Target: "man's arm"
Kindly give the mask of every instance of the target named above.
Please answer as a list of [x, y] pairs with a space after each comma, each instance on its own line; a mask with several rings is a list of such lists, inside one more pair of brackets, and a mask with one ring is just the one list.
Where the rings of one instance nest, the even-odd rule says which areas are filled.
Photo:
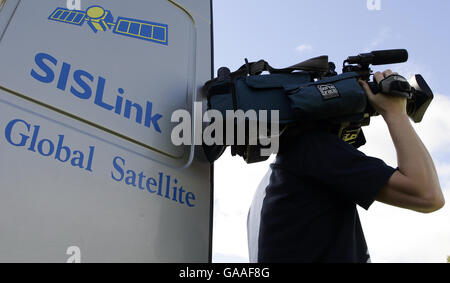
[[[406, 99], [380, 94], [373, 94], [365, 81], [359, 81], [366, 93], [371, 104], [377, 112], [381, 114], [388, 126], [397, 154], [398, 166], [399, 170], [395, 172], [382, 189], [375, 200], [391, 205], [425, 213], [433, 212], [443, 207], [445, 202], [439, 182], [438, 176], [432, 159], [426, 148], [412, 126], [406, 111]], [[392, 71], [388, 70], [382, 73], [377, 73], [373, 76], [377, 82], [392, 74]]]

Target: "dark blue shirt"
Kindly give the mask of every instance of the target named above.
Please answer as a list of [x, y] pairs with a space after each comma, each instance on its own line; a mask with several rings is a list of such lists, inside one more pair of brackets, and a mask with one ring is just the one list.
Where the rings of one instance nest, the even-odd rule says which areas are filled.
[[395, 169], [386, 165], [382, 160], [367, 156], [352, 146], [342, 141], [335, 135], [316, 130], [291, 139], [283, 145], [272, 167], [272, 173], [262, 208], [258, 245], [258, 262], [351, 262], [366, 263], [370, 258], [357, 210], [356, 204], [367, 210], [374, 201], [377, 195], [395, 171]]

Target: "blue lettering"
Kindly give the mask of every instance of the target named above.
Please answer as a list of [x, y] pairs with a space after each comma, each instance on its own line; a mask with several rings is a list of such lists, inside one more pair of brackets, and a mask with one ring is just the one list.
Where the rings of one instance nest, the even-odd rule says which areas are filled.
[[[124, 96], [125, 90], [122, 88], [118, 88], [118, 94], [113, 102], [109, 103], [105, 93], [106, 85], [106, 79], [99, 75], [96, 85], [94, 82], [97, 77], [84, 70], [78, 69], [73, 72], [73, 81], [69, 88], [70, 93], [77, 98], [84, 100], [89, 100], [98, 106], [108, 111], [112, 111], [126, 119], [133, 120], [138, 124], [143, 125], [148, 128], [153, 128], [157, 133], [162, 133], [159, 122], [164, 116], [154, 112], [153, 105], [150, 101], [146, 101], [146, 105], [128, 99]], [[58, 68], [58, 60], [50, 55], [45, 53], [38, 53], [35, 57], [35, 62], [38, 68], [32, 68], [31, 75], [34, 79], [44, 83], [52, 83], [55, 79], [55, 73], [59, 69], [59, 74], [56, 85], [56, 88], [63, 91], [67, 91], [69, 78], [71, 74], [72, 65], [66, 62], [62, 62], [61, 68]], [[29, 147], [35, 152], [35, 139]], [[95, 92], [95, 97], [93, 98]]]
[[33, 69], [32, 68], [31, 75], [32, 77], [41, 82], [46, 83], [52, 83], [55, 77], [54, 71], [46, 64], [45, 64], [44, 60], [46, 60], [50, 61], [53, 65], [57, 66], [57, 61], [55, 58], [48, 54], [42, 53], [38, 53], [35, 57], [35, 61], [37, 65], [45, 74], [45, 76], [43, 76], [39, 74]]
[[196, 199], [195, 196], [192, 192], [188, 192], [186, 195], [186, 204], [190, 207], [194, 207], [195, 205], [191, 203], [191, 199], [193, 201]]
[[184, 203], [182, 199], [183, 199], [183, 192], [187, 192], [184, 190], [183, 191], [183, 187], [180, 187], [179, 190], [179, 200], [181, 204], [185, 204]]
[[144, 178], [145, 179], [146, 177], [143, 172], [140, 172], [138, 176], [139, 176], [139, 179], [138, 186], [141, 190], [145, 190], [145, 189], [142, 184]]
[[88, 80], [92, 82], [94, 81], [94, 77], [90, 74], [88, 72], [81, 70], [76, 70], [74, 74], [74, 79], [77, 84], [82, 88], [83, 92], [78, 91], [75, 87], [72, 86], [70, 90], [72, 94], [81, 99], [88, 99], [91, 97], [92, 93], [91, 87], [83, 80], [83, 77], [87, 78]]
[[88, 147], [90, 148], [88, 160], [86, 168], [87, 171], [93, 172], [92, 170], [92, 166], [94, 153], [95, 147], [93, 146]]
[[[125, 168], [125, 160], [117, 155], [113, 160], [113, 166], [115, 170], [110, 172], [112, 179], [119, 182], [123, 181], [125, 185], [132, 187], [138, 187], [140, 191], [149, 193], [159, 197], [162, 199], [175, 202], [180, 204], [184, 204], [189, 207], [193, 207], [195, 206], [194, 202], [196, 198], [194, 194], [183, 189], [183, 187], [178, 185], [178, 180], [170, 175], [159, 172], [159, 183], [156, 178], [146, 176], [143, 171], [138, 173], [134, 170]], [[162, 191], [164, 186], [165, 188], [164, 196]]]
[[159, 172], [161, 173], [158, 173], [159, 177], [158, 188], [158, 195], [161, 196], [162, 196], [162, 191], [163, 177], [163, 173]]
[[[123, 97], [122, 97], [118, 95], [116, 98], [115, 111], [115, 113], [121, 115], [123, 101]], [[124, 92], [123, 88], [119, 88], [118, 91], [121, 96], [122, 94], [123, 96]]]
[[[56, 151], [55, 158], [55, 159], [60, 161], [64, 163], [65, 162], [66, 162], [70, 159], [71, 155], [71, 151], [69, 147], [65, 146], [63, 146], [64, 136], [65, 135], [59, 135], [59, 137]], [[65, 153], [65, 157], [63, 160], [61, 157], [61, 151], [64, 151]]]
[[[52, 155], [54, 151], [54, 147], [53, 143], [50, 140], [46, 139], [42, 139], [38, 144], [38, 150], [40, 154], [44, 156], [48, 156]], [[48, 151], [49, 152], [45, 153], [43, 148], [45, 143], [49, 144], [48, 145]]]
[[59, 79], [58, 81], [57, 88], [64, 91], [66, 90], [67, 82], [71, 67], [71, 65], [64, 62], [61, 70]]
[[30, 145], [28, 149], [29, 150], [35, 152], [35, 146], [37, 141], [38, 133], [39, 135], [40, 126], [36, 126], [38, 125], [34, 126], [33, 136], [32, 137]]
[[139, 124], [143, 123], [142, 122], [142, 108], [140, 105], [129, 100], [126, 100], [124, 115], [124, 117], [130, 119], [131, 113], [131, 108], [135, 108], [136, 110], [136, 122]]
[[114, 107], [104, 102], [103, 103], [103, 99], [105, 84], [106, 80], [104, 78], [100, 77], [99, 77], [98, 81], [97, 90], [94, 103], [99, 106], [109, 111], [113, 109]]
[[169, 192], [170, 194], [170, 182], [171, 178], [170, 175], [167, 175], [166, 178], [167, 182], [166, 183], [166, 189], [165, 198], [170, 199]]
[[80, 167], [78, 168], [83, 169], [84, 156], [83, 152], [79, 151], [75, 151], [74, 150], [73, 155], [74, 156], [71, 161], [72, 166], [76, 167]]
[[136, 173], [132, 170], [127, 170], [127, 177], [125, 179], [125, 183], [128, 185], [133, 185], [131, 186], [136, 187]]
[[30, 137], [23, 134], [20, 134], [21, 138], [22, 137], [19, 143], [14, 143], [11, 138], [11, 136], [12, 130], [16, 123], [20, 123], [24, 124], [27, 127], [28, 133], [30, 130], [31, 125], [24, 121], [19, 119], [15, 119], [15, 120], [10, 121], [7, 125], [5, 129], [5, 136], [7, 140], [11, 145], [21, 147], [21, 146], [25, 146], [26, 143], [29, 138]]
[[157, 132], [161, 133], [161, 130], [157, 121], [163, 117], [161, 114], [154, 114], [156, 115], [152, 116], [152, 103], [147, 101], [146, 109], [145, 124], [146, 127], [150, 128], [152, 124]]
[[113, 165], [116, 170], [120, 175], [120, 177], [115, 177], [113, 172], [111, 172], [111, 176], [114, 180], [119, 182], [123, 180], [124, 176], [124, 171], [121, 166], [117, 163], [118, 160], [122, 162], [122, 166], [126, 165], [125, 164], [125, 160], [122, 158], [118, 156], [116, 157], [115, 157], [113, 161]]
[[153, 178], [148, 178], [146, 182], [146, 187], [148, 191], [148, 192], [152, 193], [152, 194], [157, 192], [157, 190], [152, 190], [151, 187], [152, 186], [156, 187], [157, 185], [157, 183], [155, 179]]
[[[39, 139], [39, 135], [40, 125], [33, 125], [34, 129], [29, 146], [27, 150], [31, 152], [36, 152], [36, 147], [39, 154], [46, 157], [52, 156], [54, 153], [54, 159], [64, 163], [68, 161], [71, 157], [71, 153], [72, 151], [69, 146], [64, 146], [64, 135], [58, 135], [58, 140], [55, 147], [55, 143], [50, 139]], [[25, 125], [27, 132], [30, 133], [32, 125], [23, 120], [17, 119], [9, 121], [5, 128], [5, 138], [11, 145], [19, 147], [24, 147], [30, 139], [30, 136], [24, 134], [19, 131], [20, 141], [18, 142], [13, 141], [12, 134], [15, 129], [15, 126], [19, 124]], [[76, 149], [73, 153], [73, 157], [70, 164], [74, 167], [84, 168], [84, 153]], [[90, 145], [89, 157], [86, 170], [92, 172], [92, 166], [95, 147]]]

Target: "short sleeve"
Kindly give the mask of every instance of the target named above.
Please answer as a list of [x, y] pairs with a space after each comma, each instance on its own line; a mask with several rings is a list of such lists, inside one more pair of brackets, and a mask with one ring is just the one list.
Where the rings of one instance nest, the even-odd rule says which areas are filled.
[[303, 141], [299, 145], [303, 147], [300, 153], [301, 156], [294, 156], [299, 159], [300, 170], [296, 171], [301, 175], [314, 179], [320, 183], [326, 188], [333, 191], [348, 200], [362, 207], [367, 210], [372, 204], [378, 194], [396, 170], [377, 158], [367, 156], [356, 148], [341, 140], [337, 136], [323, 132], [317, 132], [305, 136]]

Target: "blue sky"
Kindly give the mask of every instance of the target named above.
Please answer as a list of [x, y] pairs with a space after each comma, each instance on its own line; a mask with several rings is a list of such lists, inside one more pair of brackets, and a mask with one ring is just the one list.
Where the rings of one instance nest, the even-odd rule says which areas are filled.
[[[253, 60], [266, 59], [272, 64], [280, 67], [287, 66], [312, 56], [328, 55], [339, 67], [347, 56], [374, 49], [407, 48], [412, 62], [419, 65], [423, 65], [430, 69], [436, 77], [431, 82], [436, 92], [449, 93], [449, 88], [445, 84], [450, 59], [448, 55], [450, 44], [449, 32], [450, 22], [448, 15], [450, 8], [450, 2], [433, 0], [427, 1], [381, 0], [381, 11], [368, 11], [366, 0], [349, 0], [343, 1], [321, 0], [286, 0], [278, 1], [256, 0], [213, 0], [214, 12], [215, 67], [225, 66], [236, 67], [241, 65], [245, 57]], [[308, 45], [313, 48], [302, 53], [295, 49], [302, 44]]]
[[[279, 1], [257, 0], [213, 0], [214, 24], [215, 70], [222, 66], [235, 69], [242, 65], [245, 57], [252, 61], [264, 59], [275, 67], [286, 67], [315, 56], [329, 55], [330, 61], [334, 61], [340, 70], [343, 60], [352, 55], [373, 50], [401, 48], [408, 49], [410, 58], [407, 63], [395, 65], [374, 67], [375, 72], [390, 68], [408, 77], [416, 73], [421, 73], [435, 92], [436, 98], [422, 123], [414, 126], [434, 158], [448, 203], [450, 195], [450, 120], [447, 113], [450, 107], [450, 89], [448, 76], [450, 37], [450, 19], [447, 14], [450, 10], [450, 1], [431, 1], [381, 0], [381, 10], [368, 10], [366, 0], [335, 1], [331, 0], [283, 0]], [[361, 212], [363, 225], [374, 262], [391, 262], [420, 261], [443, 262], [450, 253], [450, 205], [430, 217], [376, 203], [368, 212]], [[215, 183], [215, 217], [213, 245], [213, 258], [215, 262], [228, 261], [247, 262], [246, 232], [245, 228], [248, 209], [257, 185], [266, 172], [270, 162], [247, 166], [241, 159], [231, 157], [228, 150], [216, 164]], [[396, 165], [395, 152], [385, 125], [378, 119], [373, 119], [372, 125], [364, 130], [369, 141], [362, 149], [366, 154], [382, 158], [392, 166]]]

